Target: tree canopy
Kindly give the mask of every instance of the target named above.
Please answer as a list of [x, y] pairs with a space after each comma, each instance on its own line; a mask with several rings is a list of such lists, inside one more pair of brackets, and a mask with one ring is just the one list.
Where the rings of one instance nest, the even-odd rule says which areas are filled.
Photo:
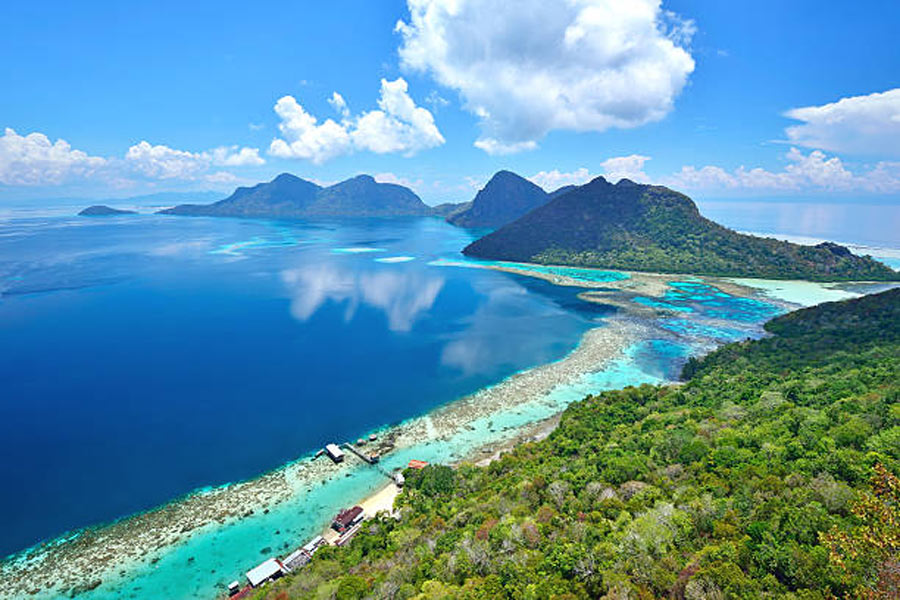
[[258, 593], [261, 598], [598, 598], [757, 599], [887, 598], [897, 591], [900, 434], [900, 289], [873, 296], [806, 309], [770, 321], [768, 338], [728, 345], [687, 367], [684, 385], [632, 387], [587, 397], [567, 408], [557, 429], [545, 440], [520, 446], [483, 468], [464, 464], [455, 469], [439, 466], [407, 472], [408, 487], [398, 499], [401, 519], [373, 520], [348, 547], [322, 549], [308, 567]]

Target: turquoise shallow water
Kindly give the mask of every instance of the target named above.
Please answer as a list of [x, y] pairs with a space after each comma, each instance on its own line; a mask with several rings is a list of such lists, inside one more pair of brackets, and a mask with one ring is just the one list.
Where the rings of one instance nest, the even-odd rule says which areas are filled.
[[742, 339], [747, 336], [746, 330], [735, 328], [715, 326], [685, 319], [665, 319], [660, 322], [660, 326], [666, 329], [678, 334], [696, 337], [705, 337], [717, 340], [726, 341], [734, 341]]
[[[199, 487], [250, 478], [315, 450], [327, 441], [353, 439], [366, 432], [414, 418], [511, 375], [565, 356], [589, 329], [600, 326], [616, 309], [578, 300], [579, 288], [558, 287], [540, 279], [483, 269], [447, 269], [442, 266], [486, 266], [458, 256], [466, 234], [434, 220], [304, 224], [150, 217], [89, 222], [73, 219], [8, 224], [0, 256], [0, 354], [18, 359], [4, 364], [20, 404], [1, 405], [6, 444], [34, 437], [49, 468], [6, 464], [5, 479], [34, 477], [15, 483], [41, 501], [65, 501], [41, 507], [7, 496], [4, 515], [21, 537], [105, 520], [152, 506]], [[150, 562], [124, 566], [122, 575], [105, 575], [103, 584], [80, 598], [208, 598], [262, 560], [297, 547], [321, 529], [338, 508], [354, 502], [386, 481], [376, 471], [347, 464], [324, 483], [298, 489], [290, 500], [233, 523], [208, 525]], [[451, 437], [398, 450], [384, 459], [387, 468], [404, 466], [411, 457], [438, 463], [456, 460], [482, 445], [508, 439], [518, 428], [553, 415], [591, 392], [674, 379], [686, 356], [714, 340], [753, 334], [755, 326], [778, 309], [766, 303], [735, 298], [688, 278], [657, 301], [685, 316], [664, 321], [657, 337], [630, 346], [620, 358], [599, 371], [586, 373], [541, 397], [480, 419]], [[588, 269], [495, 263], [537, 273], [561, 275], [595, 285], [627, 278], [627, 274]], [[76, 488], [63, 474], [87, 463], [94, 469]], [[58, 378], [42, 377], [52, 365]], [[40, 431], [22, 426], [40, 421]], [[27, 411], [43, 411], [43, 422]]]
[[563, 276], [578, 281], [590, 283], [599, 283], [625, 280], [630, 277], [627, 273], [575, 267], [551, 266], [510, 262], [498, 262], [486, 261], [494, 265], [513, 267], [525, 271], [553, 275]]
[[[270, 510], [269, 514], [259, 514], [229, 525], [211, 527], [168, 552], [156, 564], [140, 566], [123, 581], [105, 585], [78, 597], [93, 600], [179, 598], [209, 598], [211, 590], [222, 592], [229, 581], [242, 578], [242, 573], [272, 555], [287, 553], [318, 533], [336, 512], [336, 507], [349, 505], [385, 484], [385, 478], [373, 469], [354, 463], [347, 463], [329, 480]], [[448, 463], [457, 460], [484, 444], [508, 439], [511, 431], [555, 415], [571, 403], [591, 393], [645, 383], [658, 383], [663, 379], [649, 371], [658, 368], [654, 361], [660, 346], [649, 340], [627, 348], [624, 358], [597, 372], [583, 375], [575, 382], [554, 388], [546, 397], [473, 421], [468, 428], [449, 439], [435, 440], [391, 453], [381, 464], [388, 469], [404, 467], [411, 459]], [[679, 347], [668, 351], [683, 354], [687, 348]]]
[[496, 271], [434, 268], [428, 262], [454, 254], [470, 240], [467, 233], [434, 219], [278, 222], [141, 215], [100, 220], [68, 217], [14, 219], [0, 223], [0, 455], [19, 458], [0, 462], [0, 479], [18, 494], [0, 494], [0, 556], [71, 530], [151, 508], [199, 488], [255, 477], [335, 440], [354, 439], [361, 432], [399, 422], [491, 384], [519, 370], [563, 357], [602, 316], [602, 311], [571, 301], [572, 293], [543, 282], [522, 282]]
[[[759, 299], [736, 297], [701, 281], [670, 282], [670, 286], [661, 299], [638, 297], [634, 301], [642, 305], [684, 313], [695, 313], [699, 317], [747, 323], [757, 323], [776, 316], [781, 310], [777, 306]], [[703, 330], [695, 329], [694, 333], [701, 334]], [[673, 331], [679, 330], [669, 327]], [[685, 328], [680, 332], [687, 332]]]
[[586, 268], [559, 266], [551, 266], [525, 263], [470, 259], [460, 256], [451, 258], [441, 258], [430, 263], [436, 266], [460, 266], [485, 267], [498, 267], [513, 268], [520, 271], [544, 274], [561, 276], [585, 283], [601, 283], [626, 280], [630, 277], [628, 273]]

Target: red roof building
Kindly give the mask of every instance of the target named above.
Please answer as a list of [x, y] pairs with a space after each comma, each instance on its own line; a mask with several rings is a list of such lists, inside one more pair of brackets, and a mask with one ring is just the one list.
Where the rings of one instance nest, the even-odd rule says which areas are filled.
[[342, 533], [363, 519], [363, 509], [358, 506], [354, 506], [353, 508], [341, 511], [334, 519], [332, 523], [332, 528], [339, 533]]

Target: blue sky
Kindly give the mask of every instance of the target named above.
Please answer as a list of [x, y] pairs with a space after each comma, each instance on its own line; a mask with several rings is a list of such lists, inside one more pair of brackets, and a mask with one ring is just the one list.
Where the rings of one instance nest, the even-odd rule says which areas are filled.
[[428, 203], [468, 200], [495, 170], [509, 168], [549, 188], [602, 174], [667, 184], [701, 198], [900, 198], [900, 49], [894, 38], [900, 25], [900, 2], [855, 2], [674, 0], [670, 1], [478, 2], [360, 0], [322, 3], [291, 2], [7, 3], [0, 9], [0, 89], [0, 201], [77, 196], [121, 197], [163, 191], [215, 189], [224, 192], [286, 171], [325, 183], [364, 172], [411, 185]]

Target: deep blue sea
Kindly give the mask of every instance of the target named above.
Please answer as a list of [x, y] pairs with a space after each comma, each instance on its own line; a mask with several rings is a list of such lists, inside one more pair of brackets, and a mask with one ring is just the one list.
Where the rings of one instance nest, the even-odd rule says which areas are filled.
[[[253, 477], [309, 453], [329, 441], [342, 441], [411, 417], [496, 382], [517, 371], [563, 357], [613, 309], [576, 299], [579, 290], [493, 270], [439, 266], [462, 258], [458, 251], [476, 235], [432, 219], [277, 222], [142, 215], [96, 219], [0, 211], [0, 482], [0, 557], [77, 527], [100, 523], [159, 505], [195, 489]], [[898, 207], [803, 206], [773, 203], [700, 203], [703, 213], [737, 229], [834, 239], [874, 247], [888, 263], [900, 267]], [[635, 299], [654, 306], [661, 303], [681, 316], [661, 322], [663, 329], [726, 341], [746, 336], [745, 324], [771, 318], [771, 304], [724, 298], [702, 284], [686, 281], [659, 299]], [[684, 349], [657, 339], [640, 348], [633, 357], [643, 371], [670, 378]], [[735, 328], [711, 327], [696, 316], [729, 320]]]
[[427, 264], [437, 258], [456, 257], [471, 235], [435, 219], [421, 219], [294, 223], [142, 215], [116, 218], [38, 217], [0, 221], [0, 479], [6, 492], [0, 495], [0, 556], [71, 529], [109, 520], [164, 503], [199, 487], [254, 477], [332, 441], [341, 441], [410, 417], [495, 382], [516, 371], [562, 357], [611, 309], [576, 300], [576, 288], [556, 287], [539, 280], [482, 269], [444, 268]]

